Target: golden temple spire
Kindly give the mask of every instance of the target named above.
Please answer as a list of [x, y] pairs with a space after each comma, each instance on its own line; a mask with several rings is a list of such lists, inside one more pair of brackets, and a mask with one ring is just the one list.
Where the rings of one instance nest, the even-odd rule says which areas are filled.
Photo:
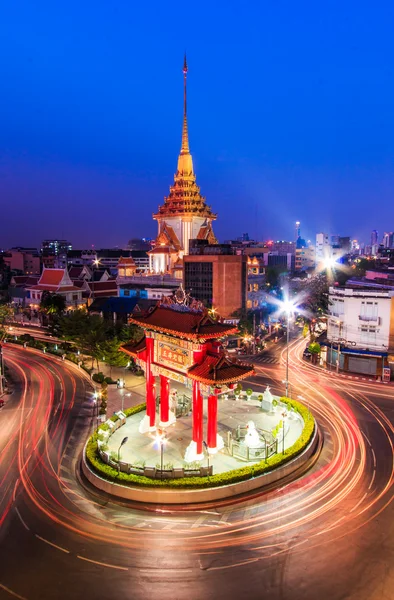
[[182, 139], [181, 154], [188, 154], [189, 152], [188, 130], [187, 119], [187, 74], [188, 70], [187, 63], [186, 54], [185, 52], [184, 59], [183, 71], [184, 77], [184, 105], [183, 122]]
[[184, 79], [184, 106], [183, 117], [182, 140], [181, 150], [178, 159], [177, 176], [188, 177], [194, 177], [192, 157], [189, 148], [188, 132], [187, 113], [187, 77], [188, 67], [185, 53], [183, 69]]

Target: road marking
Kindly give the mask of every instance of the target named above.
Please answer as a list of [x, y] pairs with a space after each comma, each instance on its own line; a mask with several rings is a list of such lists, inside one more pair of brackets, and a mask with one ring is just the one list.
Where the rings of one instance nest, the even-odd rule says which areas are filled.
[[376, 467], [376, 456], [373, 448], [371, 448], [371, 452], [373, 457], [373, 463], [375, 469]]
[[28, 530], [30, 530], [30, 529], [25, 522], [22, 517], [17, 507], [15, 507], [15, 510], [20, 520], [24, 527]]
[[65, 553], [70, 553], [70, 551], [51, 542], [42, 537], [37, 534], [34, 535], [40, 540], [57, 549]]
[[374, 469], [371, 481], [369, 485], [368, 490], [370, 490], [373, 484], [375, 478], [376, 472], [376, 470]]
[[201, 523], [205, 520], [206, 520], [206, 517], [202, 516], [203, 517], [199, 517], [191, 526], [192, 528], [199, 527]]
[[13, 501], [15, 502], [16, 496], [16, 492], [20, 482], [20, 478], [18, 478], [14, 487], [13, 497]]
[[164, 568], [162, 569], [139, 569], [140, 574], [141, 573], [145, 573], [149, 575], [162, 575], [164, 571], [165, 572], [186, 573], [191, 573], [194, 571], [191, 569], [180, 569]]
[[208, 567], [204, 569], [201, 565], [201, 562], [200, 565], [200, 569], [203, 570], [207, 571], [222, 570], [231, 568], [241, 566], [255, 562], [259, 561], [261, 559], [259, 558], [254, 558], [243, 561], [244, 562], [235, 563], [228, 565], [216, 567]]
[[21, 600], [26, 600], [26, 598], [14, 592], [7, 587], [0, 583], [0, 588], [4, 590], [14, 597], [15, 597]]
[[107, 563], [105, 563], [94, 560], [78, 555], [77, 554], [77, 558], [88, 562], [93, 563], [98, 565], [120, 570], [126, 571], [130, 570], [128, 568], [115, 565]]
[[353, 512], [363, 501], [368, 494], [368, 493], [367, 491], [364, 495], [355, 506], [351, 509], [350, 510], [349, 512]]

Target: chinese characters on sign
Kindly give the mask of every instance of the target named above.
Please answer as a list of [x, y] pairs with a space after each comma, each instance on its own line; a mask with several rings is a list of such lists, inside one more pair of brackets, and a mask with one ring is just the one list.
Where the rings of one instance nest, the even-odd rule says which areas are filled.
[[190, 351], [180, 345], [168, 342], [158, 341], [157, 352], [157, 357], [154, 361], [158, 364], [166, 365], [179, 371], [186, 372], [191, 365], [190, 356]]

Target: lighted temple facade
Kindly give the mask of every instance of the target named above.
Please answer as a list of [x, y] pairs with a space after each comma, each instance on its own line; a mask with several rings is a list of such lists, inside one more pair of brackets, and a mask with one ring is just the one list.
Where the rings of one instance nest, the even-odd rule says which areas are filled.
[[174, 177], [174, 183], [170, 188], [170, 193], [164, 200], [164, 204], [160, 206], [157, 213], [152, 216], [158, 222], [158, 233], [154, 247], [149, 253], [151, 273], [170, 274], [182, 278], [182, 256], [189, 254], [189, 240], [194, 239], [206, 239], [211, 243], [217, 243], [212, 227], [212, 222], [218, 217], [206, 203], [205, 198], [201, 195], [199, 187], [196, 183], [196, 176], [194, 172], [192, 156], [189, 147], [187, 115], [187, 76], [188, 68], [185, 56], [183, 69], [184, 79], [184, 108], [181, 150], [178, 159], [177, 170]]

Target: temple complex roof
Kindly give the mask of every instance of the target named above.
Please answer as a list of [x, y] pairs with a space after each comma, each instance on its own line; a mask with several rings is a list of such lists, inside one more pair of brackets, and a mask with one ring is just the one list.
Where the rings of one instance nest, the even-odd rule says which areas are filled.
[[208, 354], [205, 357], [202, 363], [192, 366], [188, 371], [189, 378], [200, 382], [207, 385], [218, 385], [236, 382], [253, 375], [254, 370], [252, 365], [233, 362], [223, 354]]

